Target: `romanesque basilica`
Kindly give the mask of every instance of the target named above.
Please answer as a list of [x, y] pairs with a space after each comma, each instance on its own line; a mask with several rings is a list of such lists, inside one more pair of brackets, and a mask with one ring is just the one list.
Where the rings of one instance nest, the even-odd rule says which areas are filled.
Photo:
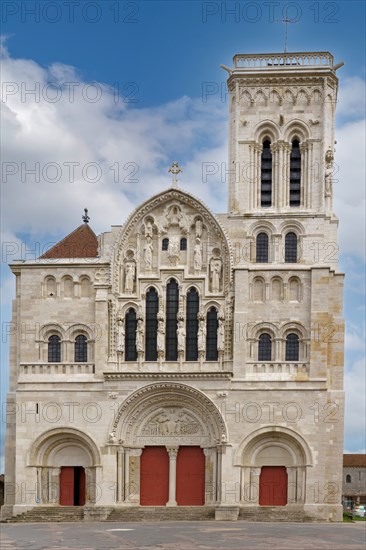
[[171, 165], [172, 186], [138, 206], [127, 220], [96, 237], [86, 212], [81, 225], [36, 261], [15, 261], [10, 265], [17, 282], [12, 321], [17, 326], [32, 326], [25, 336], [18, 330], [12, 336], [10, 355], [10, 389], [7, 402], [6, 483], [3, 517], [72, 506], [82, 510], [85, 518], [105, 519], [150, 508], [162, 514], [184, 509], [197, 518], [235, 519], [277, 517], [338, 521], [341, 517], [343, 430], [343, 274], [338, 272], [337, 219], [333, 211], [334, 121], [338, 81], [332, 55], [326, 52], [236, 55], [228, 72], [229, 106], [228, 211], [214, 215], [204, 203], [181, 187], [178, 162]]

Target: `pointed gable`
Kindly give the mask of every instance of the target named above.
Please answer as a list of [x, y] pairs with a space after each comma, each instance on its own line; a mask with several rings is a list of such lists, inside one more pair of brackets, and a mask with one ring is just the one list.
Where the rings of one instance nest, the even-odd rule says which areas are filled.
[[96, 235], [86, 222], [81, 225], [41, 256], [40, 259], [74, 258], [93, 258], [98, 256], [98, 241]]

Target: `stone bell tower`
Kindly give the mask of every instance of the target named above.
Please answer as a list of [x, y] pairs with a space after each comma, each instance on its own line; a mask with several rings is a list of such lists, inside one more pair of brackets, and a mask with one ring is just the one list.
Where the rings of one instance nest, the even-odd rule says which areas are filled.
[[333, 164], [334, 136], [334, 118], [337, 99], [337, 83], [336, 70], [340, 65], [334, 67], [332, 54], [326, 52], [305, 53], [234, 55], [234, 69], [223, 68], [229, 72], [228, 86], [230, 101], [229, 164], [231, 176], [229, 188], [229, 212], [270, 216], [274, 214], [295, 213], [302, 216], [317, 213], [330, 213], [332, 206], [332, 178], [335, 171]]

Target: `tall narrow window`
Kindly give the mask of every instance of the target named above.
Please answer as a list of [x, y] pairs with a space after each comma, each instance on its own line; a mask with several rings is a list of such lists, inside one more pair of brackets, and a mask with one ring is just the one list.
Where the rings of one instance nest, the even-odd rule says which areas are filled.
[[215, 361], [218, 359], [217, 340], [218, 322], [217, 311], [215, 307], [211, 307], [207, 314], [207, 322], [206, 345], [206, 360], [211, 361]]
[[85, 335], [78, 335], [75, 339], [75, 352], [74, 354], [75, 362], [87, 362], [87, 339]]
[[301, 155], [299, 143], [298, 139], [294, 139], [292, 143], [292, 147], [290, 157], [290, 195], [289, 200], [290, 206], [300, 206], [301, 192]]
[[286, 351], [285, 360], [288, 361], [299, 361], [299, 338], [297, 334], [291, 333], [287, 335], [286, 340]]
[[162, 241], [162, 249], [163, 251], [167, 251], [169, 246], [169, 240], [168, 238], [164, 238]]
[[177, 316], [179, 305], [179, 294], [178, 283], [172, 278], [167, 285], [166, 298], [166, 360], [175, 361], [178, 359], [177, 339]]
[[291, 232], [286, 234], [285, 239], [285, 262], [294, 263], [298, 262], [297, 261], [297, 236], [295, 233]]
[[258, 360], [261, 361], [271, 361], [272, 357], [272, 342], [271, 337], [268, 333], [264, 333], [259, 336], [258, 349]]
[[256, 240], [256, 262], [261, 263], [267, 263], [268, 261], [268, 235], [265, 233], [259, 233]]
[[180, 239], [180, 250], [183, 251], [187, 250], [187, 239], [184, 237]]
[[125, 361], [137, 361], [136, 338], [136, 333], [137, 323], [136, 312], [134, 308], [130, 308], [126, 313], [125, 318]]
[[57, 335], [53, 335], [49, 337], [48, 342], [48, 362], [52, 363], [61, 362], [61, 340], [59, 336]]
[[186, 327], [186, 361], [198, 361], [198, 320], [197, 316], [199, 311], [199, 295], [195, 288], [191, 288], [187, 294], [187, 304]]
[[266, 139], [263, 143], [263, 146], [261, 158], [261, 207], [270, 207], [272, 204], [272, 155], [270, 147], [270, 141]]
[[157, 330], [158, 324], [157, 317], [159, 304], [158, 295], [155, 289], [151, 288], [146, 295], [146, 322], [145, 357], [147, 361], [157, 361]]
[[352, 481], [351, 476], [352, 475], [348, 474], [346, 476], [346, 483], [351, 483]]

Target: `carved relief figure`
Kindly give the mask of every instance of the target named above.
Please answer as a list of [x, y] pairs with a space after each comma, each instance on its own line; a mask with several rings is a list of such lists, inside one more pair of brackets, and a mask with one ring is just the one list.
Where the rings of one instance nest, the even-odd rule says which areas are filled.
[[153, 246], [151, 237], [147, 237], [146, 243], [144, 247], [144, 258], [145, 266], [146, 270], [150, 270], [152, 269], [153, 251]]
[[144, 324], [143, 319], [139, 318], [137, 323], [136, 336], [136, 349], [138, 353], [144, 351]]
[[117, 323], [117, 344], [116, 348], [117, 352], [121, 352], [120, 353], [124, 351], [125, 337], [125, 332], [124, 321], [122, 318], [118, 318]]
[[219, 321], [217, 333], [217, 347], [218, 351], [224, 351], [225, 349], [225, 332], [224, 321], [220, 318]]
[[150, 220], [148, 220], [145, 225], [145, 236], [148, 237], [152, 238], [153, 236], [153, 228], [152, 224]]
[[220, 291], [221, 272], [222, 266], [222, 260], [219, 258], [212, 258], [210, 265], [211, 279], [211, 284], [212, 292], [216, 292], [215, 293]]
[[195, 271], [200, 271], [202, 268], [202, 249], [200, 240], [197, 236], [196, 241], [196, 243], [194, 249], [194, 267]]
[[128, 262], [127, 264], [126, 262], [125, 273], [125, 292], [128, 293], [132, 293], [134, 289], [134, 285], [135, 275], [136, 270], [134, 262]]
[[157, 338], [157, 351], [161, 353], [164, 352], [165, 344], [165, 324], [163, 319], [159, 319], [158, 323]]
[[183, 320], [179, 320], [178, 322], [177, 335], [177, 339], [178, 351], [184, 351], [185, 349], [186, 334], [185, 325]]
[[199, 320], [198, 339], [198, 351], [201, 352], [205, 352], [206, 348], [206, 324], [205, 319], [201, 319]]
[[199, 219], [198, 218], [195, 224], [195, 236], [200, 239], [202, 235], [202, 221]]
[[325, 156], [325, 164], [326, 162], [325, 171], [325, 196], [327, 197], [331, 197], [332, 195], [332, 181], [333, 167], [333, 163], [334, 157], [332, 152], [331, 149], [328, 149]]
[[173, 236], [169, 239], [168, 252], [168, 256], [170, 261], [172, 265], [175, 265], [179, 259], [180, 241], [179, 237], [177, 236]]

